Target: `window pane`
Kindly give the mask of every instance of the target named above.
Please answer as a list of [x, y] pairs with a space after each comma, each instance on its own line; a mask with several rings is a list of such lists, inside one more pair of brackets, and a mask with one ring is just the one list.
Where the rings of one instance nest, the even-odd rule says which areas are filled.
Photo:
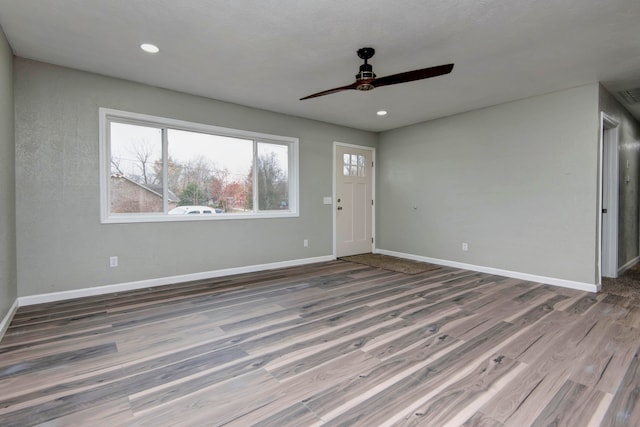
[[343, 154], [343, 175], [345, 176], [349, 176], [350, 172], [350, 154]]
[[251, 209], [250, 196], [252, 185], [253, 140], [249, 140], [174, 129], [168, 129], [168, 164], [169, 210], [180, 205], [217, 207], [222, 213], [243, 213]]
[[158, 169], [161, 165], [162, 145], [162, 136], [161, 129], [143, 126], [111, 122], [109, 130], [111, 139], [110, 150], [110, 213], [146, 213], [163, 212], [162, 181], [158, 173]]
[[365, 175], [366, 177], [365, 160], [365, 156], [361, 155], [358, 155], [358, 176], [364, 177]]
[[284, 145], [274, 144], [259, 142], [257, 145], [257, 174], [258, 210], [289, 210], [289, 205], [288, 162], [288, 146]]

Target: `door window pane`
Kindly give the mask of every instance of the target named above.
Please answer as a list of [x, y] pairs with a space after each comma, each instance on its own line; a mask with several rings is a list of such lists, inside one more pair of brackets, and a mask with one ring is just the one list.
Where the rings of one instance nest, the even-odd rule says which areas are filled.
[[358, 155], [358, 171], [357, 175], [361, 177], [367, 176], [366, 175], [366, 165], [365, 156], [361, 155]]

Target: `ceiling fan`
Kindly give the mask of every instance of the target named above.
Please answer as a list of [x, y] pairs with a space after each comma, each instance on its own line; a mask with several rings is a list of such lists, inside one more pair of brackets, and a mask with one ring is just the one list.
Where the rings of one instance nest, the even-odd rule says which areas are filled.
[[375, 49], [370, 47], [365, 47], [357, 50], [357, 55], [364, 60], [364, 64], [360, 65], [359, 72], [356, 76], [356, 81], [352, 84], [323, 91], [301, 98], [303, 100], [317, 97], [352, 89], [363, 91], [371, 90], [377, 87], [402, 83], [434, 77], [447, 74], [452, 71], [454, 64], [447, 64], [390, 75], [383, 77], [377, 78], [368, 61], [375, 53]]

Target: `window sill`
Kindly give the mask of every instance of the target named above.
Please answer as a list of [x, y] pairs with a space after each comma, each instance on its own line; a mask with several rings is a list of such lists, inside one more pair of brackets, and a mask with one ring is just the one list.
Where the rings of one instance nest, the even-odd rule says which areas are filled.
[[277, 212], [272, 212], [257, 214], [223, 214], [205, 215], [172, 215], [160, 214], [140, 215], [142, 214], [130, 215], [125, 214], [117, 215], [112, 215], [101, 220], [101, 224], [137, 223], [162, 222], [186, 222], [215, 221], [238, 220], [249, 219], [253, 220], [258, 219], [264, 219], [287, 218], [299, 217], [299, 213], [290, 211], [282, 212]]

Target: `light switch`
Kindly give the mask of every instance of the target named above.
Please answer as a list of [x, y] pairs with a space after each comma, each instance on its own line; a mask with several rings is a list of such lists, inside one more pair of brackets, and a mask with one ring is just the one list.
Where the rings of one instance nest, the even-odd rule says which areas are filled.
[[323, 200], [323, 204], [327, 205], [331, 205], [332, 203], [332, 197], [324, 197]]

